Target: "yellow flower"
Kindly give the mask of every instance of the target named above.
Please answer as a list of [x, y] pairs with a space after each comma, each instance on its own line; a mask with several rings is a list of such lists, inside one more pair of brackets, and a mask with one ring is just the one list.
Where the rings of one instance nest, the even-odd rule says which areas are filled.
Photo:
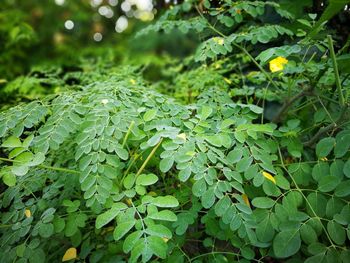
[[134, 79], [130, 79], [130, 83], [134, 85], [136, 84], [136, 81]]
[[327, 161], [329, 160], [325, 157], [320, 158], [321, 161]]
[[165, 243], [166, 243], [170, 240], [168, 238], [164, 237], [162, 238]]
[[74, 259], [78, 258], [77, 257], [77, 252], [76, 248], [72, 247], [68, 249], [67, 249], [62, 259], [62, 262], [68, 261]]
[[274, 59], [269, 62], [269, 67], [271, 72], [275, 72], [283, 70], [286, 63], [287, 65], [288, 61], [286, 58], [282, 57], [278, 57]]
[[29, 209], [25, 209], [25, 213], [24, 211], [26, 217], [28, 218], [31, 217], [31, 211]]
[[269, 180], [275, 184], [276, 184], [276, 180], [275, 179], [270, 173], [263, 171], [262, 174], [265, 178]]

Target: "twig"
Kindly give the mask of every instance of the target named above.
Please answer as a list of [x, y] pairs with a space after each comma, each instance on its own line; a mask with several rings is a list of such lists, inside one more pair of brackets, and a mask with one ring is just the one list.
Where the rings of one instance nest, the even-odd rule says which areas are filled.
[[138, 171], [136, 175], [136, 177], [140, 175], [145, 167], [156, 151], [158, 147], [159, 147], [162, 142], [163, 138], [161, 138], [159, 142], [157, 144], [152, 150], [142, 165]]
[[341, 112], [339, 118], [334, 122], [325, 127], [321, 128], [310, 140], [302, 144], [307, 147], [311, 146], [316, 142], [317, 142], [320, 137], [324, 134], [330, 131], [339, 127], [345, 116], [347, 111], [348, 107], [344, 107]]
[[281, 121], [282, 116], [289, 108], [294, 102], [301, 98], [305, 96], [313, 94], [312, 93], [312, 89], [310, 88], [308, 88], [297, 94], [285, 102], [284, 104], [279, 111], [277, 115], [273, 118], [272, 122], [277, 123]]
[[[45, 165], [37, 165], [37, 167], [41, 167], [40, 168], [52, 170], [64, 172], [75, 174], [80, 174], [80, 172], [73, 170], [65, 168], [49, 166]], [[0, 157], [0, 161], [3, 161], [15, 163], [23, 163], [23, 162], [6, 158], [4, 158]]]
[[335, 54], [333, 45], [333, 41], [331, 35], [329, 35], [327, 36], [330, 52], [331, 58], [332, 60], [335, 77], [335, 80], [338, 92], [340, 105], [343, 106], [345, 105], [345, 100], [342, 91], [342, 89], [339, 74], [338, 67]]
[[128, 138], [135, 123], [133, 120], [130, 124], [130, 125], [124, 138], [122, 145], [122, 147], [124, 147], [126, 142]]

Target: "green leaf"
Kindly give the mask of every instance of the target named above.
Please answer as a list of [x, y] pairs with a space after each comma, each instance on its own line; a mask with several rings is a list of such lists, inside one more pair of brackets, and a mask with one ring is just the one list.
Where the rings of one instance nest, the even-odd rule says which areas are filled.
[[128, 174], [124, 179], [123, 184], [126, 189], [130, 189], [132, 188], [134, 184], [136, 179], [135, 174], [131, 173], [133, 174]]
[[[348, 151], [350, 147], [350, 134], [348, 133], [343, 133], [341, 132], [337, 134], [336, 139], [336, 144], [334, 149], [334, 153], [336, 158], [340, 158], [344, 156]], [[350, 69], [350, 65], [346, 68]], [[349, 61], [350, 63], [350, 58]]]
[[213, 206], [213, 205], [215, 202], [215, 197], [214, 190], [212, 187], [205, 192], [204, 193], [201, 197], [201, 201], [204, 208], [208, 209]]
[[211, 107], [207, 106], [203, 106], [201, 109], [201, 111], [199, 115], [201, 120], [204, 120], [208, 118], [213, 111]]
[[286, 258], [293, 255], [299, 251], [301, 244], [299, 229], [294, 229], [290, 230], [286, 230], [281, 232], [277, 234], [273, 241], [273, 251], [277, 258]]
[[42, 224], [42, 222], [39, 226], [39, 227], [38, 231], [40, 236], [44, 238], [47, 238], [53, 235], [54, 231], [54, 227], [53, 224]]
[[7, 148], [9, 148], [22, 147], [22, 143], [19, 138], [18, 138], [14, 136], [11, 136], [9, 137], [3, 142], [1, 146]]
[[113, 205], [109, 210], [97, 216], [95, 225], [97, 229], [99, 229], [103, 227], [103, 226], [107, 224], [111, 221], [123, 210], [127, 208], [127, 205], [123, 203], [119, 202], [114, 204]]
[[164, 210], [159, 212], [153, 213], [148, 215], [149, 218], [156, 220], [169, 221], [173, 221], [174, 223], [177, 219], [177, 217], [172, 211], [168, 210]]
[[151, 109], [147, 111], [146, 111], [143, 117], [144, 121], [147, 122], [152, 120], [156, 117], [157, 113], [157, 109]]
[[343, 171], [344, 173], [347, 178], [350, 178], [350, 159], [344, 164]]
[[253, 199], [252, 202], [253, 205], [258, 208], [270, 208], [274, 206], [275, 202], [275, 201], [270, 198], [266, 197], [257, 197]]
[[335, 193], [335, 195], [338, 197], [345, 197], [350, 195], [350, 180], [349, 180], [341, 182], [336, 188]]
[[27, 148], [29, 147], [34, 138], [34, 135], [33, 134], [29, 135], [24, 141], [23, 140], [22, 147]]
[[303, 241], [307, 244], [311, 244], [315, 242], [317, 242], [318, 237], [315, 231], [312, 227], [307, 224], [303, 224], [300, 229], [300, 234]]
[[191, 167], [189, 166], [183, 170], [180, 171], [178, 175], [180, 181], [182, 182], [186, 182], [189, 178], [191, 175]]
[[2, 175], [2, 179], [5, 184], [10, 187], [11, 187], [15, 186], [16, 182], [16, 176], [12, 173], [8, 171], [4, 171], [6, 172]]
[[236, 163], [241, 160], [243, 152], [242, 149], [237, 148], [229, 152], [227, 156], [227, 160], [232, 164]]
[[332, 220], [327, 223], [327, 230], [332, 240], [338, 245], [343, 245], [346, 239], [346, 234], [344, 228], [338, 223]]
[[338, 177], [334, 176], [325, 176], [321, 178], [319, 182], [318, 189], [322, 192], [329, 192], [333, 190], [338, 186], [341, 181], [342, 180]]
[[157, 236], [151, 236], [147, 238], [149, 243], [149, 245], [153, 253], [154, 254], [158, 257], [164, 259], [166, 258], [167, 246], [163, 239]]
[[160, 207], [170, 208], [171, 207], [177, 207], [179, 204], [178, 200], [174, 197], [169, 195], [170, 196], [161, 196], [157, 197], [152, 200], [152, 204], [157, 206]]
[[161, 172], [165, 173], [169, 171], [173, 165], [174, 163], [174, 157], [168, 157], [170, 158], [165, 158], [161, 160], [159, 164], [159, 169], [160, 167]]
[[26, 152], [23, 152], [16, 157], [15, 160], [22, 163], [23, 164], [28, 165], [28, 164], [33, 158], [33, 153], [29, 151], [24, 151]]
[[141, 236], [142, 236], [143, 232], [141, 231], [136, 231], [127, 236], [123, 244], [123, 250], [125, 253], [129, 253], [133, 248]]
[[312, 214], [312, 209], [318, 215], [316, 216], [322, 217], [325, 215], [326, 209], [327, 199], [321, 194], [317, 192], [313, 193], [310, 193], [307, 197], [307, 199], [312, 208], [311, 210], [308, 204], [307, 206], [307, 210], [309, 214]]
[[19, 257], [23, 257], [24, 255], [25, 250], [26, 248], [26, 244], [24, 243], [16, 247], [16, 255]]
[[18, 176], [23, 176], [27, 174], [29, 170], [28, 166], [24, 166], [25, 165], [21, 166], [12, 166], [11, 169], [12, 173]]
[[42, 164], [45, 160], [46, 157], [44, 153], [39, 152], [35, 154], [32, 160], [29, 165], [30, 166], [36, 166]]
[[262, 242], [269, 242], [273, 239], [275, 232], [270, 219], [270, 216], [266, 216], [264, 220], [259, 223], [256, 229], [256, 234], [258, 239]]
[[236, 165], [236, 168], [237, 172], [243, 172], [247, 170], [251, 164], [253, 160], [253, 158], [251, 157], [246, 157], [242, 158]]
[[115, 148], [115, 151], [120, 159], [125, 160], [127, 160], [129, 156], [128, 151], [125, 149], [121, 148], [117, 147], [119, 148]]
[[113, 235], [114, 239], [117, 241], [121, 239], [125, 234], [129, 232], [131, 228], [133, 228], [136, 222], [136, 220], [128, 220], [130, 221], [125, 221], [117, 224], [117, 225], [114, 230]]
[[147, 186], [155, 184], [158, 180], [158, 177], [156, 175], [152, 174], [140, 174], [136, 179], [136, 184], [138, 185]]
[[331, 137], [326, 137], [328, 138], [324, 138], [317, 143], [316, 148], [316, 155], [319, 157], [317, 158], [322, 158], [328, 156], [328, 155], [331, 151], [335, 145], [335, 138]]
[[206, 140], [211, 144], [217, 147], [221, 147], [222, 145], [222, 141], [219, 134], [215, 135], [207, 135], [204, 137], [205, 139]]
[[166, 227], [162, 225], [158, 224], [154, 224], [156, 225], [150, 225], [145, 231], [147, 234], [160, 237], [163, 238], [168, 238], [168, 239], [172, 238], [172, 234], [170, 230]]
[[203, 178], [199, 180], [194, 183], [192, 187], [192, 191], [195, 196], [200, 197], [202, 196], [205, 191], [206, 191], [207, 187], [205, 180]]
[[227, 196], [225, 196], [222, 198], [216, 203], [215, 208], [215, 213], [217, 216], [221, 216], [224, 215], [224, 214], [230, 206], [231, 205], [231, 201], [229, 197]]

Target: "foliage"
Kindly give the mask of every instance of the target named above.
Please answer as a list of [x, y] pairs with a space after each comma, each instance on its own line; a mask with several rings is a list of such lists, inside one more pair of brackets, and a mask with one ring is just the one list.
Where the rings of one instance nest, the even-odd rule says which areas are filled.
[[[0, 262], [38, 262], [78, 260], [92, 262], [217, 262], [264, 262], [268, 261], [299, 262], [347, 262], [349, 257], [350, 223], [350, 185], [349, 58], [348, 43], [338, 47], [322, 21], [334, 13], [331, 0], [325, 15], [310, 14], [300, 10], [285, 10], [285, 5], [273, 1], [219, 1], [185, 1], [166, 11], [160, 19], [137, 34], [138, 41], [154, 31], [197, 33], [201, 41], [194, 53], [181, 61], [173, 59], [140, 58], [162, 69], [154, 75], [162, 79], [157, 83], [149, 83], [144, 79], [145, 67], [115, 66], [110, 63], [85, 63], [73, 70], [55, 67], [51, 70], [35, 69], [26, 77], [22, 76], [9, 83], [3, 91], [11, 97], [22, 92], [22, 103], [7, 106], [0, 114], [1, 193]], [[51, 90], [42, 89], [49, 83]], [[318, 30], [319, 36], [313, 36], [314, 30]]]

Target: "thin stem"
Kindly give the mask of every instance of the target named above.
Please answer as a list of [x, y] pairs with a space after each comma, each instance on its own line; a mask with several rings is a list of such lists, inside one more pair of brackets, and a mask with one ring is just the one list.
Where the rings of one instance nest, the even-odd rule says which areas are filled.
[[335, 77], [335, 80], [338, 92], [339, 98], [339, 102], [341, 106], [344, 106], [345, 104], [345, 100], [342, 91], [341, 83], [339, 75], [338, 67], [334, 50], [333, 41], [331, 35], [329, 35], [327, 36], [330, 52], [331, 58], [332, 60]]
[[281, 120], [282, 116], [289, 108], [294, 102], [303, 97], [307, 95], [311, 94], [311, 90], [310, 89], [306, 89], [301, 92], [297, 94], [293, 97], [286, 101], [282, 107], [279, 111], [277, 115], [273, 118], [272, 122], [278, 122]]
[[160, 145], [162, 142], [163, 138], [162, 137], [158, 143], [157, 143], [148, 156], [138, 171], [136, 175], [136, 177], [140, 175], [141, 174], [143, 170], [146, 166], [149, 161], [155, 153], [157, 149]]
[[122, 147], [124, 147], [128, 138], [135, 123], [133, 120], [130, 124], [130, 125], [124, 138], [122, 145]]
[[346, 113], [348, 108], [344, 106], [341, 113], [340, 114], [339, 118], [334, 122], [325, 127], [321, 128], [311, 139], [303, 144], [305, 146], [310, 146], [314, 144], [322, 135], [332, 130], [337, 128], [343, 124], [341, 123], [345, 117]]
[[[65, 168], [49, 166], [45, 165], [40, 164], [42, 165], [37, 165], [37, 167], [41, 167], [40, 168], [52, 170], [64, 172], [75, 174], [80, 174], [80, 172], [73, 170]], [[23, 163], [23, 162], [6, 158], [0, 157], [0, 161], [3, 161], [15, 163]]]

